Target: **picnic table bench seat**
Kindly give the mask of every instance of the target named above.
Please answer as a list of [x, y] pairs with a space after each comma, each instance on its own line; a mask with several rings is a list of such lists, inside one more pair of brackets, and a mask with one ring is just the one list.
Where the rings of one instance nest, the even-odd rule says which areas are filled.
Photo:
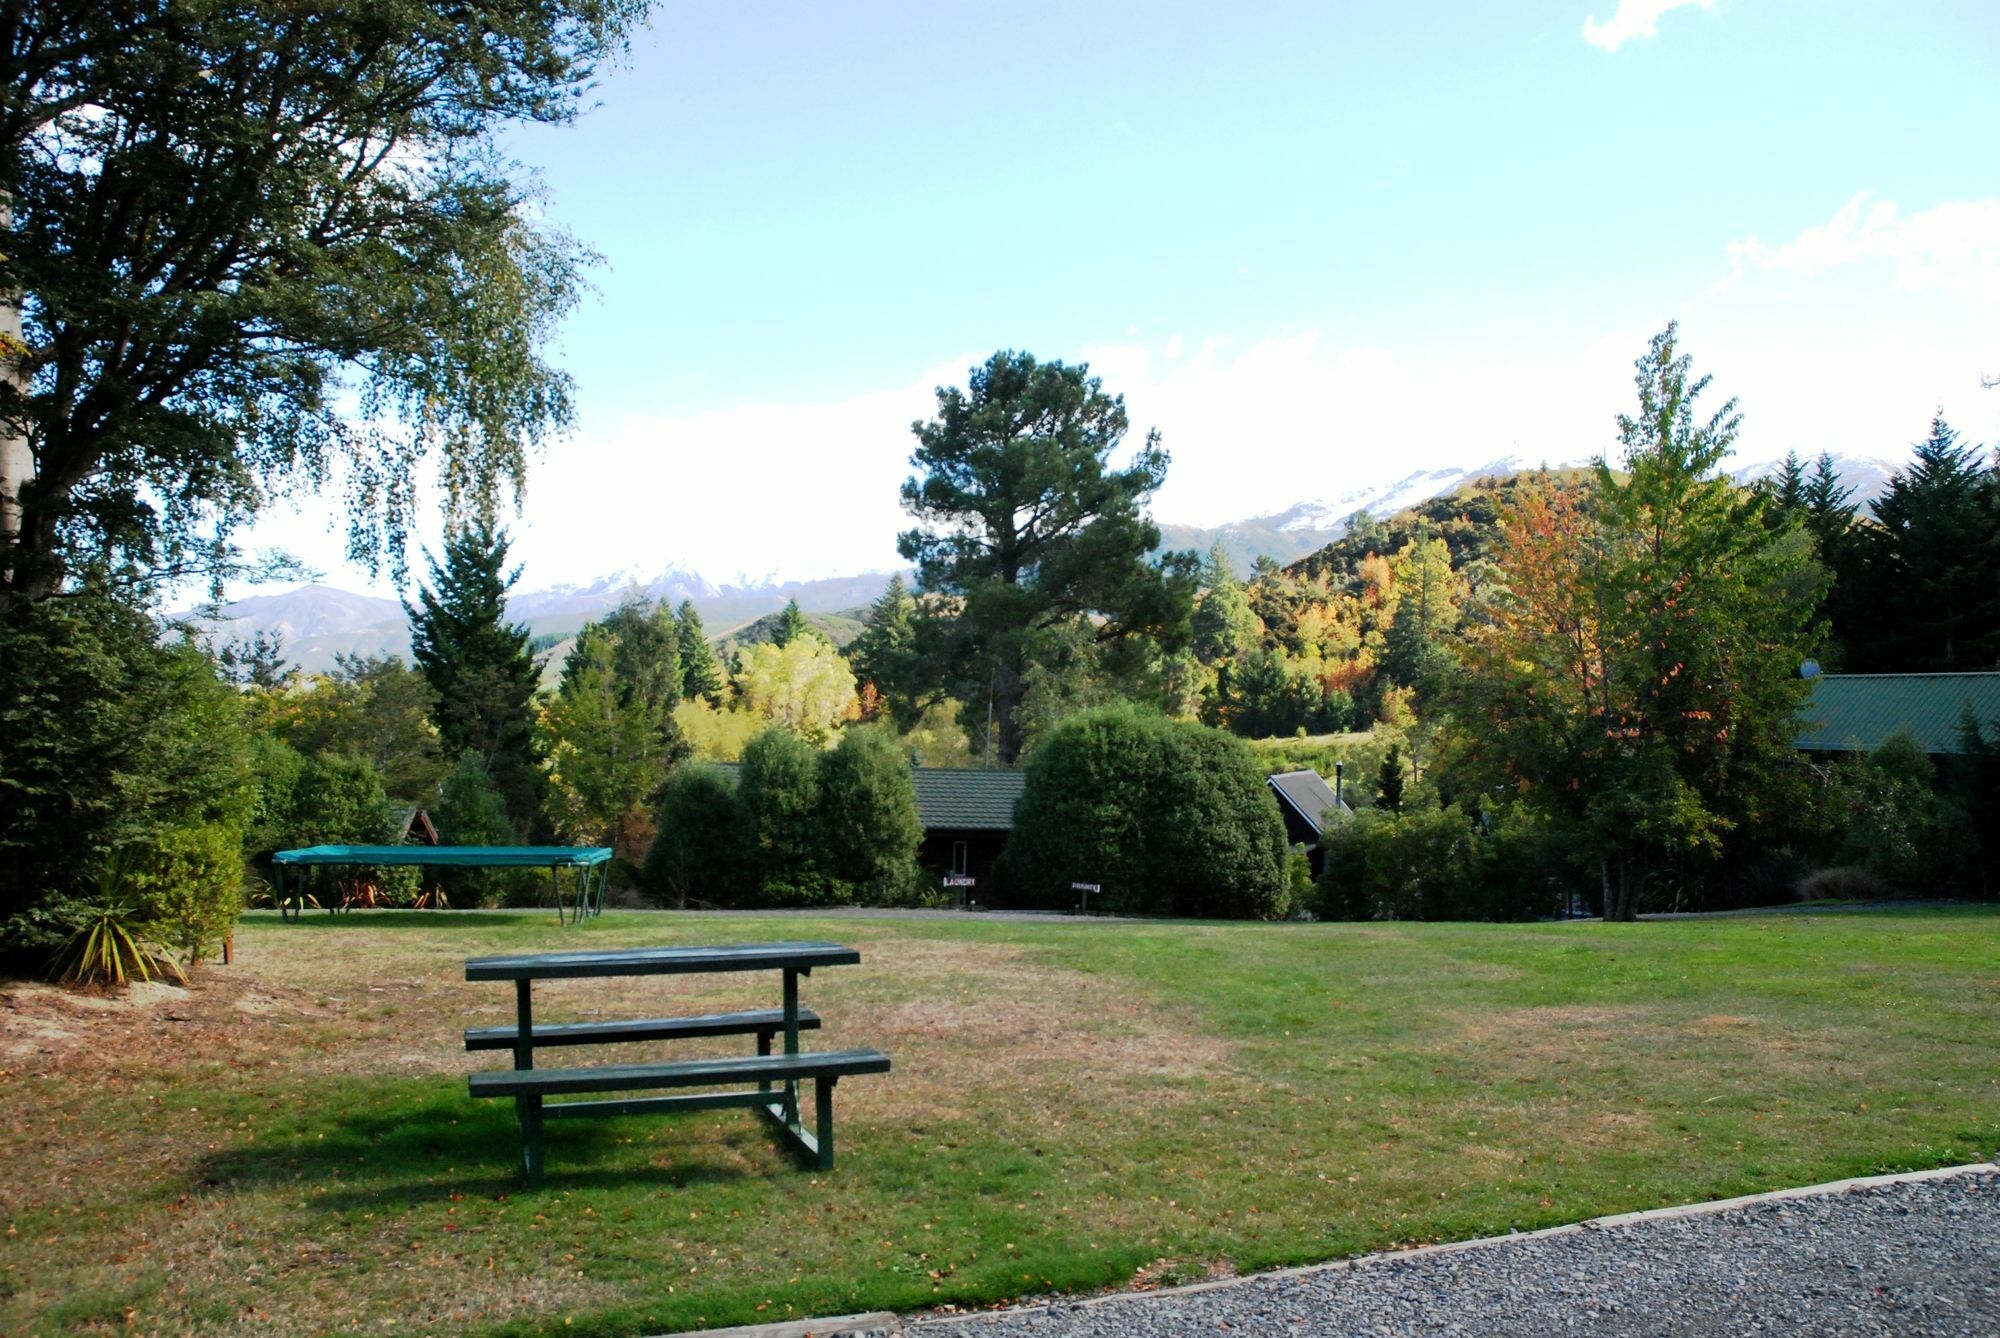
[[[520, 1113], [527, 1170], [532, 1181], [540, 1180], [543, 1160], [543, 1124], [544, 1120], [646, 1114], [744, 1105], [764, 1112], [813, 1156], [819, 1169], [831, 1170], [834, 1162], [832, 1092], [842, 1075], [889, 1072], [890, 1058], [876, 1049], [857, 1049], [655, 1063], [549, 1069], [521, 1069], [481, 1072], [468, 1076], [472, 1097], [514, 1097]], [[544, 1104], [544, 1097], [723, 1085], [756, 1082], [760, 1087], [743, 1091], [603, 1101], [573, 1101]], [[770, 1083], [815, 1082], [816, 1137], [797, 1129], [780, 1090], [772, 1090]]]
[[[786, 1027], [783, 1009], [760, 1009], [692, 1016], [613, 1021], [597, 1021], [534, 1025], [530, 1034], [534, 1047], [565, 1045], [608, 1044], [735, 1035], [756, 1035], [764, 1047]], [[464, 1032], [466, 1050], [513, 1049], [520, 1036], [518, 1025], [471, 1027]], [[801, 1030], [819, 1029], [822, 1024], [820, 1016], [811, 1009], [800, 1008], [796, 1023]]]

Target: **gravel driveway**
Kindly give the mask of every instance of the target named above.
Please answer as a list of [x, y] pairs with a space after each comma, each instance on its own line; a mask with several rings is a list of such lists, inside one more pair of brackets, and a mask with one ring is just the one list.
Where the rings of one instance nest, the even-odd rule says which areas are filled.
[[879, 1338], [1013, 1338], [1018, 1335], [1215, 1335], [1219, 1333], [1345, 1335], [1490, 1335], [1589, 1334], [1705, 1335], [1820, 1334], [1988, 1338], [2000, 1333], [2000, 1174], [1989, 1166], [1914, 1178], [1879, 1179], [1834, 1192], [1806, 1192], [1727, 1207], [1642, 1215], [1525, 1235], [1163, 1292], [1060, 1302], [972, 1316], [870, 1321], [852, 1332]]

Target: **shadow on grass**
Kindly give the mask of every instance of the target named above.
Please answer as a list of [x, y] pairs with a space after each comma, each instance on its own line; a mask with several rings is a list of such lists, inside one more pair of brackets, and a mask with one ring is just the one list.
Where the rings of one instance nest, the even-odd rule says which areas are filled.
[[[548, 1125], [546, 1172], [542, 1187], [530, 1189], [521, 1173], [521, 1133], [510, 1102], [472, 1102], [457, 1094], [374, 1101], [282, 1132], [270, 1130], [254, 1144], [217, 1151], [197, 1164], [197, 1181], [220, 1191], [316, 1188], [314, 1206], [337, 1210], [444, 1201], [463, 1196], [512, 1197], [647, 1185], [665, 1189], [738, 1182], [756, 1173], [702, 1159], [702, 1150], [714, 1153], [711, 1141], [692, 1137], [681, 1151], [670, 1142], [645, 1144], [648, 1163], [635, 1164], [629, 1130], [675, 1125], [688, 1117], [562, 1121]], [[757, 1136], [777, 1142], [759, 1126]]]

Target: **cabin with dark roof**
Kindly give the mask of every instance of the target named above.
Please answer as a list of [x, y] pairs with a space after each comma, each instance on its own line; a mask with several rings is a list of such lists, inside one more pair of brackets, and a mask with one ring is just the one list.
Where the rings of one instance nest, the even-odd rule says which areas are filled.
[[1811, 695], [1800, 714], [1800, 730], [1793, 745], [1801, 751], [1820, 753], [1869, 753], [1899, 733], [1908, 732], [1922, 749], [1937, 759], [1961, 753], [1963, 724], [1968, 718], [1979, 722], [1990, 738], [2000, 734], [2000, 672], [1962, 672], [1956, 673], [1866, 674], [1815, 674], [1810, 677]]
[[[911, 774], [920, 821], [925, 832], [916, 859], [936, 888], [947, 877], [974, 879], [971, 885], [950, 888], [957, 900], [991, 906], [998, 904], [994, 867], [1013, 827], [1015, 806], [1024, 790], [1025, 773], [1019, 770], [911, 767]], [[740, 763], [720, 763], [716, 768], [733, 781], [740, 775]]]
[[1352, 817], [1352, 811], [1341, 794], [1313, 769], [1273, 774], [1266, 781], [1277, 797], [1289, 844], [1305, 848], [1315, 878], [1321, 872], [1323, 865], [1322, 837], [1333, 822], [1343, 817]]
[[924, 838], [917, 855], [919, 865], [935, 879], [971, 877], [973, 884], [952, 889], [962, 900], [988, 906], [999, 905], [994, 868], [1014, 824], [1014, 809], [1024, 789], [1025, 773], [1019, 770], [935, 768], [917, 767], [911, 771]]

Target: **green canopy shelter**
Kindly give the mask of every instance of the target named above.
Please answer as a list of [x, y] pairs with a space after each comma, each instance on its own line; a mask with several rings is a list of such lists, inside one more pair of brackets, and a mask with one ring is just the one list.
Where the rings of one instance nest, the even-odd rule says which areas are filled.
[[[276, 852], [272, 857], [276, 878], [276, 900], [284, 920], [297, 920], [305, 901], [304, 870], [315, 867], [336, 866], [476, 868], [547, 868], [559, 921], [573, 921], [602, 912], [604, 890], [613, 851], [607, 847], [528, 846], [320, 845]], [[296, 872], [295, 890], [288, 896], [284, 877], [288, 867]], [[565, 869], [574, 870], [567, 902], [560, 872]], [[340, 909], [339, 905], [328, 905], [329, 912]]]

